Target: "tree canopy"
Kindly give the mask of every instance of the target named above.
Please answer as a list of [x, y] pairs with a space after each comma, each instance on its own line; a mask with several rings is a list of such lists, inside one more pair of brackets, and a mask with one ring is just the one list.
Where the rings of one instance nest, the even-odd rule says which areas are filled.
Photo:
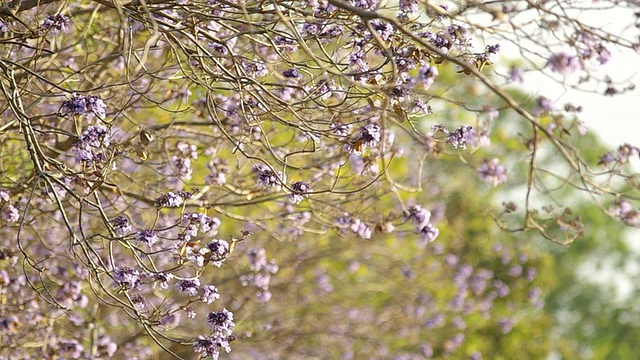
[[[628, 143], [607, 151], [580, 119], [581, 104], [559, 104], [541, 94], [528, 95], [534, 84], [522, 84], [528, 72], [540, 72], [569, 88], [595, 88], [607, 97], [633, 90], [633, 84], [617, 83], [606, 75], [606, 64], [617, 51], [638, 51], [638, 4], [624, 1], [562, 2], [376, 0], [280, 1], [229, 0], [91, 1], [13, 0], [0, 7], [0, 301], [0, 358], [84, 358], [395, 358], [541, 359], [553, 353], [566, 357], [613, 356], [611, 342], [593, 343], [594, 336], [622, 326], [593, 312], [598, 303], [619, 314], [630, 308], [603, 299], [582, 299], [571, 309], [561, 303], [567, 298], [579, 299], [595, 291], [590, 286], [569, 287], [578, 280], [578, 265], [593, 259], [599, 248], [631, 259], [620, 225], [640, 227], [640, 212], [634, 209], [640, 184], [630, 162], [640, 155], [640, 149]], [[628, 8], [628, 26], [615, 31], [589, 23], [590, 16]], [[553, 337], [588, 318], [572, 340]], [[570, 263], [565, 245], [577, 255]]]

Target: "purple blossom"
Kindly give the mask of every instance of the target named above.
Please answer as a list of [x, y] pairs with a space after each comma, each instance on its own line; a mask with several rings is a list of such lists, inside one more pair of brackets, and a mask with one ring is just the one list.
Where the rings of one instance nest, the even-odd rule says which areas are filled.
[[524, 81], [524, 73], [522, 69], [518, 67], [514, 66], [512, 66], [509, 72], [508, 78], [509, 82], [514, 82], [523, 83]]
[[333, 292], [334, 288], [331, 282], [329, 275], [322, 271], [318, 270], [316, 270], [315, 275], [316, 284], [318, 289], [318, 292], [322, 294], [327, 294]]
[[60, 110], [60, 115], [66, 116], [85, 115], [89, 119], [93, 118], [93, 116], [96, 116], [100, 119], [104, 119], [106, 115], [106, 105], [99, 97], [90, 95], [78, 95], [73, 93], [70, 100], [63, 101]]
[[424, 67], [419, 70], [418, 73], [410, 82], [414, 85], [421, 85], [424, 90], [428, 90], [435, 81], [435, 77], [439, 75], [437, 68], [433, 66], [428, 67]]
[[207, 319], [207, 323], [214, 335], [230, 336], [235, 325], [233, 321], [233, 313], [224, 308], [220, 311], [216, 312], [214, 311], [209, 313], [206, 318]]
[[453, 132], [450, 132], [445, 129], [443, 125], [435, 125], [431, 128], [435, 131], [440, 131], [444, 132], [448, 134], [447, 141], [456, 148], [466, 149], [467, 142], [477, 137], [476, 133], [472, 126], [462, 126], [457, 129]]
[[144, 308], [145, 307], [147, 302], [145, 298], [141, 295], [140, 294], [136, 294], [131, 297], [131, 301], [136, 308], [140, 310]]
[[393, 25], [389, 23], [381, 21], [382, 20], [376, 19], [370, 22], [371, 27], [376, 31], [376, 32], [380, 37], [382, 39], [385, 41], [389, 41], [389, 40], [394, 33], [395, 29]]
[[254, 61], [242, 60], [242, 65], [244, 72], [249, 76], [254, 78], [264, 76], [268, 74], [268, 69], [263, 63]]
[[598, 62], [602, 65], [608, 63], [612, 56], [611, 52], [605, 47], [601, 44], [597, 46], [596, 46], [595, 50], [597, 54], [597, 58]]
[[536, 268], [534, 267], [528, 267], [525, 274], [525, 279], [527, 282], [531, 282], [536, 278], [537, 272]]
[[18, 209], [14, 206], [10, 204], [6, 204], [1, 208], [0, 213], [0, 218], [5, 221], [12, 223], [15, 223], [19, 221], [20, 217]]
[[224, 349], [227, 354], [231, 351], [229, 337], [226, 336], [214, 335], [206, 337], [199, 335], [197, 339], [193, 344], [194, 351], [202, 358], [212, 357], [213, 360], [217, 360], [219, 357], [221, 349]]
[[50, 32], [54, 34], [67, 31], [70, 21], [69, 17], [61, 14], [54, 15], [48, 15], [43, 22], [42, 27], [43, 29], [50, 30]]
[[284, 77], [291, 78], [298, 78], [302, 77], [302, 76], [296, 68], [291, 68], [282, 72], [282, 74]]
[[203, 292], [200, 298], [200, 301], [210, 304], [215, 301], [215, 300], [220, 298], [220, 295], [217, 287], [213, 285], [204, 285], [203, 288]]
[[429, 223], [431, 217], [431, 213], [426, 209], [419, 205], [413, 205], [408, 208], [408, 214], [406, 215], [406, 219], [417, 225], [419, 227], [424, 226]]
[[516, 322], [515, 318], [511, 317], [501, 317], [498, 322], [501, 329], [502, 333], [506, 334], [510, 332], [511, 332], [512, 328], [515, 326]]
[[198, 292], [200, 286], [200, 282], [198, 278], [194, 278], [192, 279], [187, 279], [179, 280], [176, 284], [176, 289], [181, 292], [186, 293], [190, 296], [196, 296]]
[[60, 340], [57, 345], [61, 354], [65, 355], [64, 358], [71, 359], [78, 359], [82, 357], [84, 349], [82, 345], [75, 338], [70, 340]]
[[609, 210], [609, 214], [614, 217], [620, 218], [622, 222], [630, 226], [636, 227], [640, 227], [640, 211], [633, 209], [631, 204], [626, 200], [622, 200], [617, 202]]
[[264, 248], [257, 249], [253, 248], [250, 248], [247, 254], [249, 262], [249, 268], [253, 271], [259, 271], [267, 264], [266, 253]]
[[352, 129], [352, 125], [350, 124], [343, 124], [339, 122], [332, 122], [330, 126], [330, 130], [336, 135], [341, 137], [345, 137], [349, 135], [351, 133]]
[[419, 9], [419, 4], [418, 0], [399, 0], [398, 4], [400, 12], [404, 14], [412, 14], [418, 11]]
[[275, 36], [274, 39], [274, 44], [283, 50], [288, 52], [292, 52], [297, 50], [297, 42], [293, 39], [281, 36]]
[[552, 54], [548, 60], [547, 65], [551, 67], [552, 71], [564, 74], [570, 73], [578, 71], [582, 69], [582, 65], [580, 61], [577, 57], [573, 56], [563, 53], [558, 53], [556, 54]]
[[507, 284], [500, 280], [494, 280], [493, 285], [494, 289], [497, 291], [498, 296], [502, 298], [507, 296], [510, 292], [510, 288]]
[[119, 285], [127, 289], [140, 288], [141, 282], [141, 278], [142, 274], [139, 270], [128, 267], [116, 267], [114, 271], [114, 281]]
[[161, 272], [153, 275], [153, 279], [160, 282], [160, 289], [168, 289], [169, 286], [168, 281], [174, 278], [174, 275], [170, 273], [165, 273]]
[[344, 215], [339, 216], [334, 220], [334, 224], [339, 228], [349, 228], [360, 237], [364, 239], [370, 239], [374, 231], [365, 223], [359, 219], [353, 217], [347, 213], [342, 214]]
[[111, 220], [111, 224], [115, 230], [116, 234], [121, 236], [126, 234], [127, 232], [131, 231], [132, 227], [128, 218], [122, 215], [118, 215], [115, 219]]
[[495, 158], [490, 160], [485, 160], [478, 169], [478, 174], [481, 180], [485, 182], [488, 186], [496, 186], [499, 184], [507, 181], [506, 170], [500, 163], [498, 159]]
[[378, 0], [349, 0], [349, 4], [350, 2], [354, 7], [367, 10], [375, 10], [378, 4]]
[[382, 130], [379, 124], [372, 123], [365, 126], [360, 129], [360, 133], [359, 138], [365, 146], [371, 147], [375, 147], [381, 139], [381, 132]]
[[156, 207], [162, 208], [163, 207], [180, 207], [183, 201], [183, 197], [179, 195], [172, 192], [168, 192], [168, 193], [161, 196], [156, 199], [155, 203]]
[[135, 238], [136, 241], [141, 242], [150, 247], [158, 241], [158, 238], [154, 230], [150, 230], [146, 229], [148, 230], [141, 230], [136, 233]]
[[96, 345], [97, 343], [97, 348], [100, 353], [105, 353], [108, 357], [112, 357], [114, 355], [118, 348], [117, 344], [112, 337], [106, 335], [100, 334], [102, 335], [98, 335]]
[[298, 204], [306, 198], [308, 198], [311, 191], [310, 183], [302, 181], [298, 181], [291, 184], [291, 188], [292, 192], [288, 197], [288, 201], [293, 204]]
[[445, 324], [445, 319], [446, 321], [445, 315], [442, 313], [438, 312], [426, 320], [425, 321], [423, 325], [428, 329], [431, 329], [442, 326]]
[[512, 265], [508, 270], [508, 275], [512, 277], [518, 277], [523, 274], [523, 269], [521, 265], [515, 264], [516, 265]]
[[279, 186], [284, 179], [282, 173], [278, 171], [277, 173], [275, 172], [265, 165], [258, 164], [254, 167], [254, 171], [258, 173], [258, 179], [257, 181], [259, 185], [269, 187], [275, 187]]
[[206, 247], [210, 252], [210, 260], [214, 266], [220, 267], [229, 255], [230, 251], [229, 243], [227, 241], [218, 239], [214, 239], [211, 243], [207, 244]]
[[500, 50], [500, 44], [496, 44], [492, 45], [487, 45], [485, 51], [490, 54], [493, 55], [497, 54]]
[[183, 222], [188, 222], [184, 232], [188, 237], [194, 237], [198, 235], [198, 230], [203, 233], [207, 233], [212, 231], [212, 235], [216, 235], [219, 227], [221, 223], [219, 219], [210, 217], [205, 214], [201, 213], [185, 213], [183, 216]]

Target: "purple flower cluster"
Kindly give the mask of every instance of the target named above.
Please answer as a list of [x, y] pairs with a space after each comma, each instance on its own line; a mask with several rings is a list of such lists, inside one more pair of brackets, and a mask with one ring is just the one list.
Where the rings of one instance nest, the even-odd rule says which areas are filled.
[[171, 173], [176, 175], [180, 178], [184, 180], [190, 180], [193, 172], [192, 162], [198, 158], [197, 146], [187, 143], [181, 141], [176, 144], [178, 150], [178, 154], [172, 156], [171, 161], [171, 169], [176, 171]]
[[295, 68], [289, 68], [291, 69], [284, 70], [282, 73], [283, 76], [287, 78], [298, 78], [302, 77], [302, 76], [299, 71]]
[[45, 19], [42, 24], [42, 28], [49, 31], [54, 34], [61, 32], [65, 32], [68, 28], [70, 21], [69, 17], [61, 14], [57, 14], [55, 15], [48, 15]]
[[439, 73], [436, 67], [432, 66], [424, 67], [420, 69], [415, 77], [411, 79], [411, 84], [415, 86], [420, 85], [426, 91], [434, 84], [435, 78]]
[[260, 249], [250, 248], [247, 254], [249, 262], [250, 274], [240, 276], [240, 281], [243, 286], [247, 286], [249, 285], [258, 289], [256, 296], [259, 301], [264, 303], [270, 300], [273, 294], [269, 291], [269, 287], [271, 279], [271, 274], [276, 274], [279, 269], [274, 260], [267, 262], [265, 249], [261, 248]]
[[507, 181], [506, 170], [500, 163], [499, 159], [495, 158], [490, 160], [485, 160], [478, 169], [478, 174], [481, 180], [485, 182], [488, 185], [493, 187], [499, 184]]
[[143, 275], [139, 270], [129, 267], [116, 267], [113, 274], [113, 278], [116, 283], [117, 284], [125, 289], [140, 289]]
[[287, 200], [292, 204], [298, 204], [304, 200], [304, 198], [308, 198], [311, 191], [311, 185], [307, 182], [301, 181], [297, 181], [290, 185], [292, 193], [288, 196]]
[[268, 74], [268, 70], [265, 64], [255, 61], [243, 60], [242, 65], [243, 69], [247, 76], [254, 78], [264, 76]]
[[106, 116], [106, 105], [99, 97], [91, 95], [78, 95], [73, 92], [71, 99], [63, 101], [60, 110], [60, 114], [63, 116], [67, 116], [85, 115], [87, 119], [91, 119], [96, 116], [100, 119], [104, 119]]
[[613, 205], [609, 210], [609, 214], [614, 217], [618, 218], [627, 225], [635, 227], [640, 227], [640, 211], [633, 209], [631, 204], [626, 200], [620, 200]]
[[214, 217], [210, 217], [205, 214], [201, 213], [185, 213], [182, 220], [187, 223], [184, 233], [184, 240], [189, 241], [192, 237], [196, 237], [198, 234], [198, 230], [203, 233], [213, 232], [211, 235], [216, 235], [219, 227], [221, 223], [220, 220]]
[[186, 293], [190, 296], [196, 296], [198, 293], [200, 286], [200, 282], [198, 278], [194, 278], [192, 279], [187, 279], [179, 280], [176, 284], [176, 289], [180, 292]]
[[334, 221], [335, 226], [341, 229], [349, 229], [363, 239], [370, 239], [373, 233], [372, 228], [364, 222], [357, 218], [353, 217], [349, 213], [345, 213], [342, 215], [337, 217]]
[[414, 205], [408, 208], [408, 212], [406, 216], [406, 219], [412, 222], [416, 227], [415, 229], [416, 233], [420, 234], [420, 240], [419, 245], [422, 249], [428, 243], [433, 242], [439, 235], [439, 229], [430, 223], [431, 219], [431, 213], [419, 205]]
[[129, 220], [126, 216], [120, 215], [111, 221], [111, 222], [116, 234], [122, 236], [131, 231], [132, 227]]
[[200, 297], [200, 301], [209, 304], [213, 303], [216, 300], [220, 298], [220, 296], [219, 291], [217, 287], [213, 285], [205, 285], [202, 287], [203, 291]]
[[361, 127], [360, 130], [358, 139], [362, 144], [362, 146], [371, 148], [376, 147], [380, 140], [381, 140], [382, 132], [380, 125], [373, 123]]
[[73, 146], [73, 151], [76, 155], [76, 160], [79, 162], [85, 163], [90, 166], [95, 163], [103, 163], [107, 160], [104, 151], [107, 148], [111, 145], [111, 139], [109, 129], [101, 124], [97, 126], [89, 126], [81, 135], [78, 140]]
[[214, 312], [216, 311], [210, 312], [207, 316], [207, 323], [211, 330], [214, 335], [231, 336], [235, 324], [233, 321], [233, 313], [225, 309], [220, 310], [222, 311]]
[[619, 147], [615, 153], [608, 152], [601, 156], [599, 160], [599, 164], [604, 165], [610, 165], [610, 163], [614, 162], [618, 164], [624, 164], [628, 163], [631, 158], [640, 158], [640, 148], [626, 143]]
[[20, 218], [19, 213], [17, 208], [10, 203], [10, 197], [8, 192], [0, 190], [0, 219], [12, 223], [18, 222], [19, 218]]
[[227, 354], [231, 351], [230, 344], [230, 337], [224, 336], [214, 335], [206, 337], [199, 335], [197, 339], [193, 344], [194, 351], [199, 354], [201, 358], [205, 358], [210, 357], [215, 360], [219, 359], [221, 349], [224, 349]]
[[547, 65], [551, 67], [552, 71], [564, 74], [572, 73], [581, 70], [583, 67], [581, 61], [578, 57], [569, 55], [565, 53], [557, 53], [551, 55], [548, 60]]
[[167, 207], [177, 207], [181, 206], [184, 199], [184, 197], [179, 194], [176, 194], [172, 192], [168, 192], [167, 194], [162, 195], [156, 199], [155, 203], [156, 207], [160, 208]]
[[230, 253], [230, 246], [228, 242], [224, 240], [218, 239], [215, 239], [205, 246], [209, 251], [209, 259], [215, 267], [220, 267], [227, 258]]
[[477, 144], [479, 139], [478, 135], [471, 125], [461, 126], [453, 132], [446, 129], [444, 125], [438, 124], [440, 125], [433, 125], [432, 130], [435, 134], [439, 133], [443, 133], [447, 135], [447, 140], [445, 140], [456, 148], [466, 149], [467, 144], [473, 145]]
[[284, 180], [284, 177], [282, 173], [278, 171], [277, 173], [270, 169], [267, 165], [258, 164], [254, 166], [254, 171], [258, 174], [258, 179], [257, 181], [259, 185], [267, 187], [277, 187], [281, 185]]
[[144, 243], [146, 246], [150, 247], [154, 245], [158, 240], [157, 233], [153, 230], [148, 229], [144, 230], [141, 230], [136, 233], [135, 238], [136, 241]]

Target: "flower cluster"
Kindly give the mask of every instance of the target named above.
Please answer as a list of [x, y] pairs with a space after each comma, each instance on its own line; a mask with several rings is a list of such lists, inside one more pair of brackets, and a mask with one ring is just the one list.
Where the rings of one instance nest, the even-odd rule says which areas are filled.
[[191, 237], [196, 237], [198, 234], [198, 230], [203, 233], [207, 233], [212, 232], [212, 235], [216, 235], [219, 227], [221, 223], [219, 219], [210, 217], [205, 214], [201, 213], [185, 213], [182, 219], [186, 226], [184, 232], [184, 239], [189, 241]]
[[68, 28], [70, 21], [69, 17], [61, 14], [57, 14], [55, 15], [48, 15], [45, 19], [42, 24], [42, 28], [49, 31], [54, 34], [61, 32], [65, 32]]
[[73, 146], [73, 151], [75, 152], [77, 161], [91, 165], [97, 163], [104, 163], [107, 159], [104, 150], [111, 145], [111, 139], [109, 129], [101, 124], [97, 126], [89, 126], [81, 135], [78, 140]]
[[171, 192], [165, 193], [167, 194], [162, 195], [155, 200], [155, 206], [159, 208], [168, 207], [177, 207], [181, 206], [183, 201], [186, 197], [183, 195], [186, 193], [179, 192], [178, 194]]
[[178, 154], [172, 156], [171, 161], [172, 168], [175, 172], [171, 174], [177, 174], [178, 177], [183, 180], [190, 180], [192, 175], [193, 170], [192, 165], [192, 161], [198, 159], [197, 146], [183, 142], [178, 142], [176, 146], [178, 150]]
[[608, 166], [614, 162], [618, 164], [624, 164], [628, 163], [630, 159], [635, 158], [640, 158], [640, 148], [629, 144], [622, 144], [615, 153], [608, 152], [601, 156], [599, 160], [599, 164]]
[[219, 239], [215, 239], [205, 246], [209, 251], [209, 259], [215, 267], [220, 267], [227, 258], [230, 253], [230, 246], [228, 242], [224, 240]]
[[302, 181], [298, 181], [291, 184], [291, 188], [292, 194], [289, 195], [287, 199], [291, 204], [299, 204], [304, 198], [308, 198], [311, 191], [310, 183]]
[[613, 205], [609, 210], [609, 214], [614, 217], [618, 218], [627, 225], [635, 227], [640, 227], [640, 211], [633, 209], [631, 204], [626, 200], [620, 200]]
[[150, 247], [154, 245], [158, 240], [157, 233], [153, 230], [147, 229], [145, 230], [141, 230], [137, 232], [136, 231], [135, 238], [136, 241], [144, 243], [146, 246]]
[[8, 192], [0, 190], [0, 219], [12, 223], [18, 222], [19, 218], [20, 218], [19, 213], [17, 208], [10, 203], [10, 197]]
[[565, 53], [557, 53], [551, 55], [548, 60], [547, 65], [551, 67], [552, 71], [554, 71], [563, 74], [573, 73], [582, 69], [582, 65], [580, 61], [576, 56], [572, 56]]
[[111, 221], [111, 222], [116, 234], [121, 236], [126, 234], [127, 233], [132, 230], [132, 227], [129, 220], [126, 216], [120, 215]]
[[456, 148], [466, 149], [467, 144], [472, 145], [477, 145], [479, 139], [478, 135], [472, 126], [464, 125], [466, 126], [461, 126], [451, 133], [443, 124], [432, 125], [432, 130], [435, 134], [439, 133], [443, 133], [447, 135], [446, 142], [452, 145]]
[[99, 97], [91, 95], [79, 95], [73, 92], [71, 99], [63, 101], [60, 110], [60, 114], [63, 116], [74, 116], [85, 115], [88, 119], [92, 119], [95, 115], [100, 119], [104, 119], [106, 116], [106, 105]]
[[247, 275], [241, 275], [240, 279], [242, 286], [247, 286], [249, 285], [258, 289], [256, 296], [260, 302], [266, 302], [270, 300], [273, 294], [269, 291], [269, 287], [271, 279], [271, 274], [276, 274], [279, 269], [274, 260], [267, 262], [266, 257], [266, 252], [264, 248], [256, 249], [251, 247], [247, 254], [249, 261], [249, 266], [251, 273]]
[[267, 187], [279, 187], [284, 180], [284, 175], [280, 172], [275, 172], [265, 165], [258, 164], [254, 166], [254, 170], [257, 174], [258, 178], [257, 181], [259, 185]]
[[488, 186], [496, 186], [499, 184], [507, 181], [506, 170], [500, 163], [498, 158], [494, 158], [490, 160], [485, 160], [478, 169], [478, 174], [481, 180], [485, 182]]
[[141, 286], [141, 282], [143, 275], [139, 270], [129, 267], [115, 267], [113, 274], [113, 278], [116, 283], [121, 286], [125, 289], [139, 289]]
[[434, 241], [439, 235], [439, 229], [431, 223], [431, 212], [418, 205], [413, 205], [407, 209], [406, 219], [412, 222], [415, 226], [415, 232], [420, 235], [420, 239], [419, 246], [423, 248], [426, 244]]
[[370, 239], [373, 233], [373, 229], [368, 225], [364, 222], [359, 219], [354, 217], [347, 213], [345, 213], [337, 217], [334, 221], [334, 225], [340, 229], [349, 229], [360, 237], [364, 239]]

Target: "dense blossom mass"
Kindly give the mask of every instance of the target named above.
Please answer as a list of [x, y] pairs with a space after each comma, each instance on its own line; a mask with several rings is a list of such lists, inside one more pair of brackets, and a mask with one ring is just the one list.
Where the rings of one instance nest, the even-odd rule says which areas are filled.
[[[594, 74], [612, 59], [612, 48], [640, 49], [636, 33], [616, 35], [569, 17], [558, 2], [500, 3], [354, 0], [264, 1], [181, 0], [116, 2], [13, 1], [4, 4], [0, 13], [0, 148], [0, 342], [0, 358], [194, 358], [248, 358], [266, 351], [272, 358], [500, 358], [496, 349], [510, 346], [508, 334], [522, 334], [539, 324], [544, 293], [537, 279], [543, 256], [525, 246], [502, 240], [508, 233], [533, 234], [566, 245], [585, 233], [580, 215], [559, 204], [576, 192], [591, 193], [603, 212], [629, 226], [640, 227], [636, 200], [637, 178], [629, 174], [629, 163], [640, 157], [640, 149], [628, 143], [609, 153], [580, 152], [587, 131], [578, 117], [583, 107], [559, 102], [543, 92], [526, 97], [513, 85], [526, 83], [527, 71], [541, 71], [568, 86], [604, 86], [603, 94], [614, 95], [634, 88]], [[502, 190], [508, 198], [498, 207], [490, 195]], [[522, 50], [516, 55], [503, 51], [515, 43]], [[483, 222], [464, 219], [482, 213]]]

